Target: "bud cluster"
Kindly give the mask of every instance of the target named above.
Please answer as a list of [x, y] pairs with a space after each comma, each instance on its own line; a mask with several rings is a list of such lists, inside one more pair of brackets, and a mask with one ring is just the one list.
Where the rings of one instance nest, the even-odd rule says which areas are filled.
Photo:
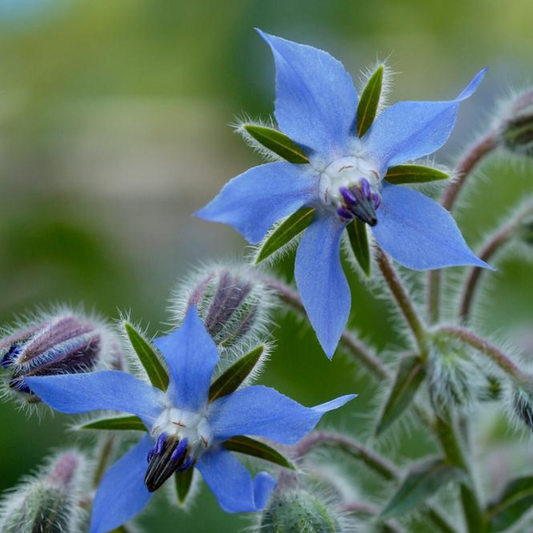
[[106, 326], [77, 312], [63, 311], [50, 315], [41, 315], [27, 322], [0, 340], [0, 364], [5, 370], [8, 391], [16, 393], [32, 404], [39, 401], [25, 381], [27, 377], [86, 372], [106, 363], [115, 368], [121, 368], [123, 359], [118, 337]]

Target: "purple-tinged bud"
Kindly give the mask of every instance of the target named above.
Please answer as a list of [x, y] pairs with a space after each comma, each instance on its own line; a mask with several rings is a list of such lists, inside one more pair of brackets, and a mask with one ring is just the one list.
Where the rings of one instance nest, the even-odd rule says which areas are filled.
[[27, 377], [88, 372], [100, 367], [121, 368], [123, 358], [118, 337], [111, 329], [99, 322], [72, 311], [64, 311], [53, 315], [40, 315], [0, 340], [0, 364], [5, 370], [5, 381], [8, 391], [21, 394], [25, 401], [32, 403], [40, 402], [25, 382]]
[[45, 468], [5, 496], [0, 504], [0, 532], [5, 533], [38, 532], [57, 533], [74, 533], [78, 531], [82, 517], [82, 513], [79, 506], [80, 489], [86, 462], [85, 456], [76, 451], [68, 451], [53, 458]]
[[518, 154], [533, 157], [533, 89], [529, 89], [511, 100], [508, 104], [499, 128], [500, 139], [503, 145], [511, 151]]
[[218, 346], [222, 349], [238, 350], [242, 347], [249, 347], [265, 330], [273, 304], [273, 298], [270, 290], [252, 271], [242, 267], [228, 266], [217, 266], [201, 270], [180, 284], [173, 294], [171, 309], [176, 323], [180, 324], [191, 305], [195, 306], [208, 331]]

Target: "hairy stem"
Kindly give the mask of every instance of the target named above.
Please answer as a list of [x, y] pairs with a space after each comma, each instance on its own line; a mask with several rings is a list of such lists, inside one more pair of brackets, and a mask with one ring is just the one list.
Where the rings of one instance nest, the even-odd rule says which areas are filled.
[[99, 454], [94, 471], [93, 480], [93, 485], [95, 488], [98, 487], [106, 471], [110, 465], [113, 455], [115, 450], [116, 440], [115, 436], [111, 435], [106, 438], [103, 442], [100, 447]]
[[[362, 461], [367, 467], [386, 481], [397, 484], [401, 481], [402, 475], [400, 470], [391, 462], [386, 458], [355, 440], [343, 435], [331, 432], [321, 431], [315, 431], [302, 439], [294, 448], [294, 452], [297, 458], [301, 458], [317, 447], [327, 447], [339, 450], [355, 459]], [[422, 511], [428, 521], [441, 533], [457, 533], [455, 529], [451, 526], [440, 512], [431, 506], [426, 506]], [[352, 512], [358, 512], [355, 507]], [[379, 512], [369, 513], [378, 515]], [[360, 507], [359, 512], [364, 512]]]
[[[378, 381], [388, 380], [393, 379], [389, 370], [382, 361], [365, 346], [357, 340], [355, 336], [350, 332], [345, 330], [342, 335], [339, 343], [345, 348], [346, 352], [363, 365]], [[280, 299], [294, 310], [306, 317], [307, 315], [300, 297], [297, 292], [279, 281], [271, 278], [266, 278], [265, 281], [271, 289], [275, 291]]]
[[520, 369], [506, 354], [483, 338], [480, 337], [470, 330], [459, 326], [441, 326], [437, 331], [435, 335], [442, 335], [459, 340], [465, 344], [469, 345], [480, 353], [486, 356], [504, 372], [508, 376], [515, 382], [525, 384], [531, 384], [531, 376]]
[[[442, 206], [447, 210], [452, 211], [456, 203], [457, 199], [465, 184], [468, 178], [479, 163], [498, 146], [498, 139], [496, 133], [492, 131], [483, 137], [471, 147], [459, 162], [456, 168], [456, 179], [449, 184], [444, 193], [441, 202]], [[428, 315], [431, 323], [436, 323], [440, 318], [441, 278], [442, 274], [440, 270], [434, 270], [429, 272], [428, 279]]]
[[468, 480], [460, 485], [461, 499], [466, 526], [469, 533], [485, 533], [487, 525], [482, 506], [479, 499], [475, 485], [475, 481], [467, 459], [459, 438], [457, 427], [452, 417], [448, 415], [436, 417], [436, 433], [444, 453], [448, 461], [452, 464], [462, 469], [467, 476]]
[[[350, 514], [374, 517], [379, 516], [380, 512], [379, 508], [369, 503], [363, 502], [351, 502], [342, 506], [342, 510]], [[391, 520], [390, 520], [380, 523], [382, 533], [405, 533], [405, 531], [399, 524]]]
[[423, 358], [427, 353], [426, 341], [426, 329], [408, 293], [404, 287], [398, 274], [388, 258], [382, 250], [378, 248], [377, 255], [377, 259], [379, 267], [392, 295], [410, 328]]

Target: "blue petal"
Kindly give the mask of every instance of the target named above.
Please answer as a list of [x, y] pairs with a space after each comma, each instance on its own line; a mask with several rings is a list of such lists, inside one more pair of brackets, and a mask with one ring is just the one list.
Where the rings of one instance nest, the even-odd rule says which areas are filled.
[[442, 102], [400, 102], [389, 107], [381, 113], [363, 139], [367, 157], [375, 162], [382, 174], [389, 167], [433, 153], [441, 147], [448, 139], [454, 127], [458, 111], [459, 103], [472, 95], [475, 91], [485, 75], [486, 68], [474, 77], [470, 83], [455, 100]]
[[298, 248], [295, 266], [295, 278], [305, 309], [322, 347], [328, 357], [332, 358], [348, 319], [350, 313], [351, 297], [350, 290], [340, 262], [340, 241], [344, 225], [334, 216], [323, 215], [312, 224], [306, 231]]
[[147, 465], [146, 457], [154, 442], [146, 435], [142, 438], [140, 442], [115, 463], [105, 474], [96, 494], [93, 506], [89, 533], [107, 533], [122, 525], [130, 520], [144, 509], [151, 497], [150, 493], [145, 486], [144, 481]]
[[196, 308], [192, 306], [189, 310], [182, 326], [176, 331], [167, 336], [159, 338], [154, 341], [155, 346], [160, 350], [168, 364], [170, 372], [170, 380], [168, 393], [176, 407], [192, 410], [200, 410], [206, 405], [212, 375], [215, 367], [219, 360], [217, 348], [215, 344], [198, 315]]
[[123, 372], [115, 371], [103, 371], [81, 374], [70, 374], [51, 376], [26, 378], [26, 382], [35, 393], [46, 403], [55, 410], [65, 413], [72, 414], [83, 413], [96, 410], [112, 410], [121, 411], [133, 414], [141, 418], [146, 425], [150, 425], [161, 412], [164, 396], [163, 392], [132, 376]]
[[305, 204], [318, 196], [318, 180], [308, 174], [307, 166], [303, 167], [283, 162], [276, 162], [255, 167], [229, 181], [215, 198], [205, 207], [194, 214], [199, 217], [211, 221], [230, 225], [238, 231], [251, 243], [256, 244], [262, 239], [274, 223], [283, 218], [290, 215]]
[[298, 143], [309, 147], [320, 155], [334, 157], [346, 156], [346, 149], [350, 140], [354, 136], [358, 98], [352, 79], [340, 62], [324, 51], [266, 34], [258, 30], [260, 34], [272, 50], [276, 67], [276, 103], [275, 116], [282, 131]]
[[397, 262], [411, 269], [423, 270], [454, 266], [472, 265], [480, 267], [491, 268], [484, 262], [477, 258], [469, 248], [450, 213], [437, 203], [419, 192], [405, 187], [388, 185], [382, 190], [382, 203], [377, 213], [378, 223], [372, 229], [378, 244]]
[[228, 451], [221, 448], [217, 448], [208, 451], [201, 456], [196, 466], [201, 473], [205, 481], [216, 497], [222, 509], [229, 513], [261, 511], [265, 506], [272, 491], [276, 485], [275, 479], [265, 472], [258, 473], [254, 481], [246, 468]]
[[212, 403], [212, 411], [209, 416], [209, 422], [217, 440], [223, 441], [234, 436], [248, 435], [265, 437], [278, 443], [290, 445], [297, 442], [314, 428], [324, 413], [340, 407], [355, 397], [355, 395], [347, 395], [312, 408], [305, 407], [271, 388], [260, 386], [251, 386], [239, 390]]

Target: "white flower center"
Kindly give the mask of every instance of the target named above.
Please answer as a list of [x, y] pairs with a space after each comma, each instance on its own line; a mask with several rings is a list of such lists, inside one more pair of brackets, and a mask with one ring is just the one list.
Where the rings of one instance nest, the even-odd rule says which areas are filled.
[[323, 205], [334, 213], [341, 204], [345, 201], [339, 189], [343, 188], [349, 189], [355, 186], [359, 186], [362, 179], [366, 179], [369, 183], [372, 190], [375, 192], [379, 192], [379, 183], [381, 179], [377, 169], [365, 159], [361, 157], [343, 157], [330, 164], [322, 173], [320, 179], [320, 195]]
[[197, 458], [201, 452], [208, 448], [213, 440], [213, 433], [206, 418], [205, 413], [184, 410], [173, 407], [166, 407], [155, 421], [150, 433], [156, 440], [162, 433], [169, 437], [175, 437], [181, 441], [186, 438], [188, 441], [188, 448], [191, 454]]

